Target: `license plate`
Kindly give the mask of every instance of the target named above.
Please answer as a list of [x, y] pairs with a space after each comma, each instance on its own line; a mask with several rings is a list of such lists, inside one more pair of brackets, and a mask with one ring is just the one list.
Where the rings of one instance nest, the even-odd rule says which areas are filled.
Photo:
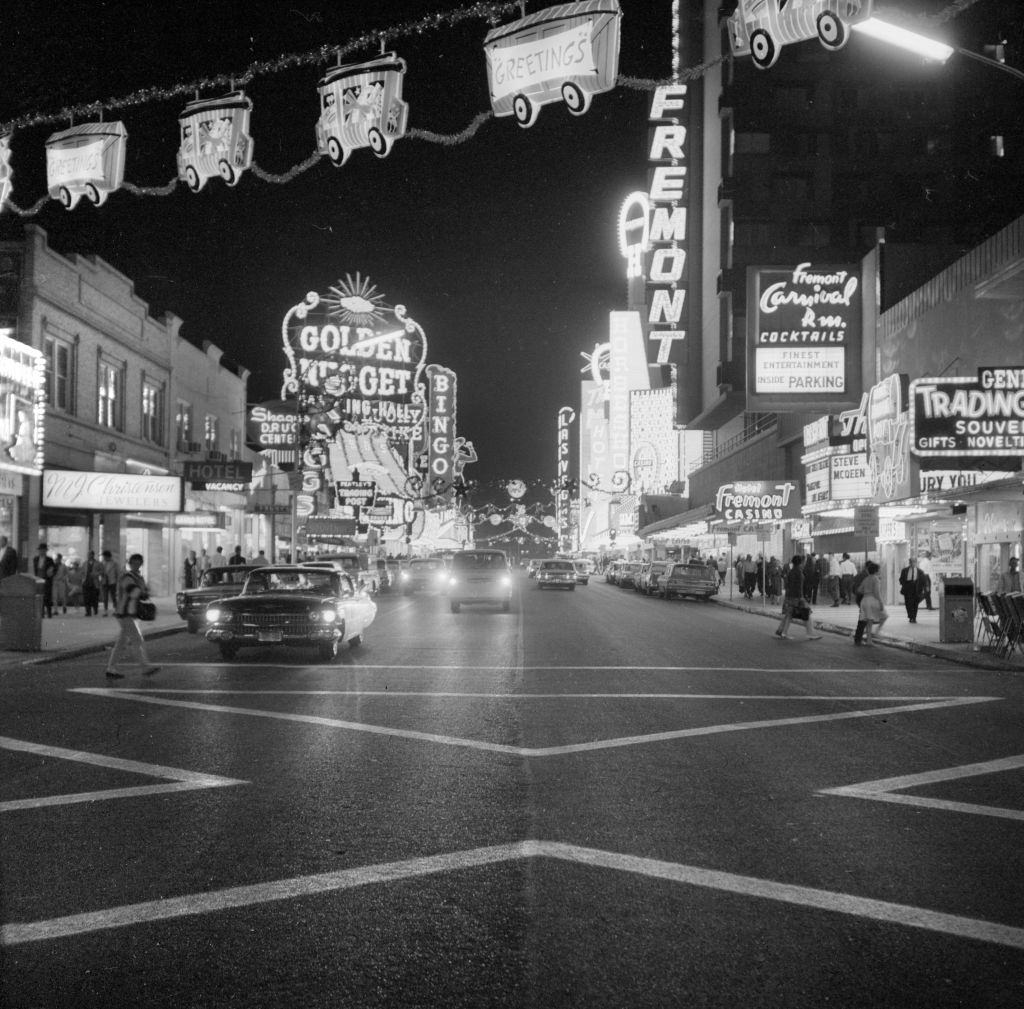
[[269, 630], [259, 630], [257, 633], [257, 641], [263, 643], [273, 643], [282, 641], [282, 633], [280, 629], [271, 629]]

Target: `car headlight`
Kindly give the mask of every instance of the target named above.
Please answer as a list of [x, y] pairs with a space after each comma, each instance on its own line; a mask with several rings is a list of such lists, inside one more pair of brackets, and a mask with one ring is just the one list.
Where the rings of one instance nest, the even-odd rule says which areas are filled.
[[410, 576], [407, 571], [402, 571], [400, 574], [400, 579], [404, 581], [408, 580]]
[[454, 577], [449, 577], [448, 582], [449, 587], [453, 587], [457, 585], [457, 579]]
[[511, 586], [511, 579], [507, 576], [503, 576], [500, 583], [504, 586]]
[[206, 618], [208, 622], [219, 622], [222, 617], [222, 612], [220, 608], [216, 607], [209, 607], [206, 611]]
[[325, 623], [332, 623], [336, 621], [338, 616], [336, 610], [325, 609], [320, 612], [320, 619]]

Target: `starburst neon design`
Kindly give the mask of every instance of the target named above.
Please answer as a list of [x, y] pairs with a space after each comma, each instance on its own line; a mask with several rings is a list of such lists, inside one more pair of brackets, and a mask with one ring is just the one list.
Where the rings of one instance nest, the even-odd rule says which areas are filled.
[[384, 296], [368, 278], [356, 273], [354, 278], [346, 273], [345, 279], [330, 288], [323, 301], [327, 307], [329, 316], [345, 325], [360, 327], [370, 327], [384, 319], [387, 307], [384, 303]]

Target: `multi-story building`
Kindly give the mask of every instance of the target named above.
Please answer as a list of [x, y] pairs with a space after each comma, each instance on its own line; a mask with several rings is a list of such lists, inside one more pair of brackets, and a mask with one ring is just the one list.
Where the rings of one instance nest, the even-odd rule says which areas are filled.
[[[242, 459], [247, 370], [226, 365], [216, 347], [196, 348], [181, 336], [182, 320], [170, 314], [156, 320], [134, 292], [131, 280], [97, 257], [64, 256], [50, 247], [43, 229], [28, 224], [23, 242], [0, 244], [0, 258], [8, 266], [0, 310], [7, 348], [26, 347], [27, 361], [39, 357], [41, 407], [36, 464], [14, 450], [18, 431], [9, 440], [10, 467], [0, 459], [0, 532], [17, 544], [24, 561], [41, 541], [70, 561], [109, 549], [119, 562], [135, 551], [146, 557], [145, 573], [156, 595], [177, 588], [185, 549], [244, 542], [246, 495], [221, 491], [193, 492], [184, 480], [186, 461]], [[24, 385], [9, 389], [0, 390], [26, 413], [30, 392]], [[17, 375], [27, 378], [29, 364], [21, 362]], [[4, 367], [9, 380], [14, 364]]]

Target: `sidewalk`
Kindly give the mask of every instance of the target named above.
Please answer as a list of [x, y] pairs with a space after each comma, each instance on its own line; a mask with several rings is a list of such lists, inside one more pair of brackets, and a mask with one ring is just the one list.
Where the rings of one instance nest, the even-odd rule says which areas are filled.
[[[1019, 653], [1015, 653], [1015, 660], [1007, 661], [981, 648], [980, 643], [939, 643], [939, 607], [929, 611], [921, 606], [915, 623], [911, 624], [902, 605], [888, 606], [889, 618], [880, 632], [875, 628], [874, 639], [878, 645], [901, 648], [915, 653], [944, 659], [966, 665], [988, 669], [1024, 671], [1024, 661]], [[858, 607], [851, 604], [834, 607], [827, 595], [812, 607], [812, 623], [816, 630], [850, 637], [845, 646], [853, 650], [852, 638], [858, 618]], [[725, 584], [713, 599], [717, 603], [752, 614], [766, 616], [777, 624], [781, 616], [780, 604], [765, 606], [763, 598], [755, 594], [751, 601], [734, 591], [733, 600], [729, 600], [729, 585]], [[802, 625], [796, 625], [791, 634], [799, 638], [804, 634]]]
[[[100, 615], [86, 617], [83, 609], [73, 610], [69, 608], [69, 613], [42, 619], [41, 651], [17, 651], [0, 649], [0, 666], [45, 664], [80, 655], [103, 652], [112, 645], [118, 634], [118, 622], [113, 616], [103, 617], [101, 608]], [[185, 624], [178, 615], [174, 597], [153, 597], [157, 610], [157, 617], [153, 622], [140, 624], [145, 639], [149, 640], [184, 631]]]

